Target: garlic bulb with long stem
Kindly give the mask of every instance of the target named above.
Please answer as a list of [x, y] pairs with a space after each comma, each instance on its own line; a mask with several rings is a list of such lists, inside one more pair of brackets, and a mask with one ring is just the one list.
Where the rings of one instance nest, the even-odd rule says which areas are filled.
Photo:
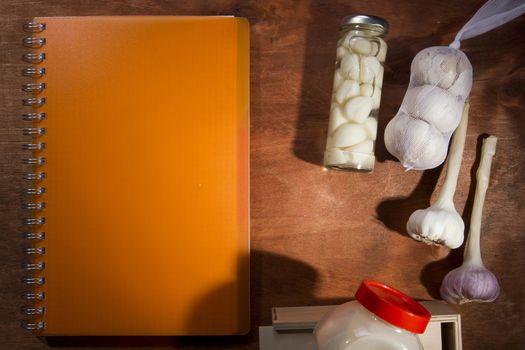
[[454, 134], [449, 154], [448, 165], [445, 180], [438, 198], [435, 203], [428, 208], [416, 210], [410, 217], [407, 223], [407, 231], [410, 236], [415, 239], [430, 244], [444, 245], [452, 249], [458, 248], [463, 243], [464, 235], [464, 223], [461, 217], [456, 210], [453, 202], [453, 198], [455, 191], [460, 170], [462, 157], [465, 141], [468, 122], [468, 116], [469, 104], [468, 101], [465, 105], [462, 118], [459, 126]]
[[481, 229], [482, 211], [489, 182], [492, 159], [496, 149], [497, 137], [491, 136], [484, 138], [481, 153], [481, 160], [476, 175], [477, 182], [471, 218], [470, 227], [464, 254], [464, 260], [461, 266], [451, 271], [445, 276], [440, 289], [440, 293], [443, 299], [450, 303], [455, 303], [460, 304], [470, 302], [492, 302], [499, 296], [500, 288], [497, 279], [494, 274], [485, 267], [482, 261], [480, 247], [480, 235]]

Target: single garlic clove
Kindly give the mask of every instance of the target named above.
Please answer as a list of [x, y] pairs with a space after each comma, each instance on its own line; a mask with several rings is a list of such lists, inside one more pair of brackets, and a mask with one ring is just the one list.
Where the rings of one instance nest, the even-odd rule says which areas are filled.
[[324, 156], [324, 164], [327, 165], [339, 165], [347, 163], [348, 159], [348, 157], [346, 153], [342, 150], [337, 148], [330, 148], [325, 151]]
[[371, 50], [370, 55], [375, 56], [379, 53], [380, 44], [378, 42], [372, 41], [371, 42]]
[[401, 109], [411, 116], [424, 120], [431, 124], [443, 133], [449, 133], [455, 130], [460, 122], [463, 109], [463, 102], [458, 100], [454, 95], [443, 89], [436, 86], [428, 85], [423, 85], [418, 87], [414, 87], [407, 90], [405, 97], [402, 103]]
[[444, 137], [438, 130], [426, 122], [418, 119], [412, 118], [402, 111], [399, 111], [397, 115], [388, 123], [385, 129], [384, 139], [387, 150], [398, 159], [407, 170], [422, 170], [434, 168], [441, 164], [445, 159], [447, 152], [447, 147], [449, 138]]
[[379, 38], [377, 38], [380, 44], [379, 46], [379, 50], [376, 56], [379, 61], [381, 62], [385, 62], [386, 58], [387, 48], [387, 46], [383, 39]]
[[358, 123], [363, 123], [369, 115], [372, 109], [374, 100], [370, 97], [362, 96], [358, 96], [353, 98], [346, 103], [344, 107], [344, 116], [349, 120]]
[[349, 50], [345, 47], [342, 45], [341, 45], [337, 47], [336, 52], [336, 57], [338, 61], [342, 59], [344, 57], [349, 54]]
[[340, 106], [334, 104], [331, 109], [329, 121], [328, 132], [330, 134], [332, 134], [338, 127], [347, 122], [347, 121], [344, 117]]
[[462, 245], [464, 237], [464, 223], [460, 215], [456, 212], [454, 208], [446, 208], [438, 206], [431, 206], [430, 208], [417, 210], [411, 215], [407, 223], [407, 231], [410, 236], [415, 239], [429, 244], [444, 245], [451, 249], [455, 249]]
[[368, 117], [364, 123], [364, 126], [367, 132], [368, 137], [369, 139], [374, 141], [376, 140], [378, 124], [377, 119], [373, 117]]
[[337, 45], [339, 46], [343, 46], [348, 49], [350, 49], [350, 41], [354, 36], [354, 34], [352, 33], [348, 33], [343, 39], [339, 41]]
[[373, 109], [378, 109], [380, 105], [381, 95], [382, 89], [378, 86], [376, 85], [372, 96], [373, 102]]
[[379, 65], [378, 71], [376, 75], [375, 74], [374, 86], [381, 88], [383, 83], [384, 69], [382, 65]]
[[372, 46], [370, 41], [367, 39], [359, 37], [354, 37], [349, 41], [350, 49], [354, 52], [365, 56], [370, 54], [372, 50]]
[[350, 80], [346, 80], [341, 83], [341, 84], [335, 93], [335, 97], [336, 101], [340, 104], [343, 104], [345, 100], [346, 100], [352, 97], [357, 96], [360, 94], [360, 89], [359, 85], [356, 81]]
[[342, 58], [340, 65], [341, 72], [344, 78], [346, 78], [357, 81], [359, 80], [359, 56], [353, 53], [349, 53], [349, 54]]
[[336, 69], [334, 76], [333, 89], [333, 91], [336, 91], [340, 86], [344, 80], [344, 78], [341, 73], [340, 70], [341, 69]]
[[361, 153], [368, 154], [373, 154], [374, 144], [375, 143], [371, 140], [366, 140], [362, 142], [353, 146], [348, 147], [344, 148], [345, 151]]
[[370, 57], [365, 57], [361, 58], [360, 67], [360, 79], [362, 83], [371, 83], [378, 74], [381, 66], [377, 58], [373, 56], [368, 56]]
[[449, 303], [456, 304], [461, 304], [469, 302], [492, 302], [496, 300], [500, 293], [500, 287], [496, 277], [492, 272], [485, 268], [483, 264], [471, 263], [463, 263], [461, 266], [451, 271], [445, 276], [440, 289], [440, 294], [443, 299]]
[[343, 148], [355, 145], [366, 140], [367, 136], [366, 130], [360, 125], [351, 123], [349, 123], [340, 126], [335, 132], [333, 136], [333, 147]]
[[364, 96], [371, 97], [374, 89], [372, 84], [361, 84], [360, 87], [360, 92], [361, 96]]

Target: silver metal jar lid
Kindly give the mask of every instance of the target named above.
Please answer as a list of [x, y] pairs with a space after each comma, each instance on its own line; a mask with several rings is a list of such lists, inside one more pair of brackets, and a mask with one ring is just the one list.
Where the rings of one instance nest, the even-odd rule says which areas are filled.
[[347, 16], [342, 20], [341, 25], [344, 26], [351, 24], [370, 26], [376, 27], [382, 31], [386, 34], [389, 28], [388, 22], [384, 19], [380, 17], [370, 15], [360, 14], [355, 14]]

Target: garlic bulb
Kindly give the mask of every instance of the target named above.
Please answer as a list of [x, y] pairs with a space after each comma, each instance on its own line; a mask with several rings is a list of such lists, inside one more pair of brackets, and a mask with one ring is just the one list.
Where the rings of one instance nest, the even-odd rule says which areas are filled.
[[463, 263], [460, 267], [453, 270], [448, 273], [442, 283], [440, 290], [440, 294], [443, 299], [449, 303], [454, 304], [461, 304], [471, 302], [492, 302], [496, 300], [500, 292], [500, 288], [497, 279], [493, 273], [486, 268], [483, 264], [473, 263]]
[[448, 138], [446, 138], [434, 127], [423, 120], [412, 118], [403, 111], [399, 111], [397, 115], [390, 121], [385, 129], [384, 141], [387, 149], [390, 153], [398, 158], [407, 170], [422, 170], [436, 167], [443, 162], [446, 156]]
[[428, 208], [423, 210], [416, 210], [410, 217], [407, 223], [407, 231], [410, 236], [415, 239], [430, 244], [434, 244], [443, 245], [453, 249], [457, 248], [462, 245], [464, 238], [464, 223], [461, 217], [457, 212], [453, 202], [453, 198], [456, 187], [461, 164], [467, 129], [469, 104], [467, 103], [465, 107], [459, 128], [455, 132], [453, 139], [449, 157], [447, 171], [444, 184], [436, 202]]
[[[462, 51], [449, 47], [430, 47], [421, 51], [415, 56], [411, 65], [411, 72], [418, 85], [427, 84], [438, 86], [444, 89], [449, 89], [456, 80], [459, 74], [468, 70], [472, 73], [472, 67], [467, 57]], [[470, 87], [466, 94], [467, 96], [470, 91]]]
[[[448, 143], [451, 135], [458, 126], [461, 119], [461, 113], [472, 86], [472, 67], [465, 54], [459, 50], [449, 47], [430, 47], [419, 52], [415, 57], [411, 66], [411, 77], [408, 90], [397, 114], [390, 122], [385, 130], [385, 141], [388, 151], [402, 162], [407, 170], [413, 169], [420, 170], [435, 168], [443, 162], [446, 156]], [[425, 136], [433, 138], [426, 140], [426, 147], [422, 149], [420, 143], [411, 140], [411, 136], [421, 133], [424, 127], [403, 117], [403, 114], [429, 124], [436, 132], [427, 132]], [[412, 128], [419, 128], [416, 130], [409, 130]]]
[[457, 127], [461, 119], [461, 115], [463, 108], [463, 103], [449, 92], [439, 87], [432, 85], [423, 85], [418, 87], [408, 89], [405, 96], [402, 107], [405, 112], [411, 116], [424, 120], [443, 133], [453, 132]]
[[493, 136], [489, 136], [488, 138], [484, 139], [481, 152], [481, 160], [476, 175], [477, 183], [471, 219], [471, 224], [465, 249], [463, 265], [451, 271], [445, 276], [440, 289], [440, 293], [443, 299], [450, 303], [455, 303], [460, 304], [470, 302], [492, 302], [499, 296], [500, 288], [496, 277], [484, 265], [481, 258], [480, 245], [480, 231], [483, 205], [489, 181], [492, 158], [495, 153], [497, 138]]

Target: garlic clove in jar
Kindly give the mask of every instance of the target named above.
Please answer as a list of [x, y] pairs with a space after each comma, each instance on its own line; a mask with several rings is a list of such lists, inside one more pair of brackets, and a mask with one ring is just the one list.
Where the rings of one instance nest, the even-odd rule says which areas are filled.
[[351, 165], [353, 168], [357, 169], [368, 170], [372, 170], [374, 169], [375, 157], [373, 154], [359, 153], [355, 152], [347, 152], [348, 159], [347, 161], [347, 165]]
[[464, 104], [453, 95], [447, 91], [436, 86], [428, 85], [422, 85], [422, 86], [410, 88], [407, 91], [401, 107], [403, 111], [413, 117], [427, 121], [442, 133], [448, 133], [454, 131], [460, 123]]
[[371, 97], [373, 93], [374, 89], [373, 85], [371, 84], [361, 84], [360, 87], [360, 94], [363, 96]]
[[340, 70], [341, 69], [336, 69], [335, 73], [334, 74], [333, 91], [336, 91], [344, 80], [344, 78], [341, 73]]
[[344, 116], [349, 120], [358, 123], [363, 123], [369, 115], [372, 109], [374, 101], [371, 97], [362, 96], [358, 96], [353, 98], [346, 103], [344, 107]]
[[384, 69], [382, 65], [379, 65], [378, 71], [375, 77], [374, 84], [376, 86], [380, 87], [383, 85]]
[[330, 114], [328, 130], [328, 133], [331, 134], [341, 125], [346, 123], [347, 121], [344, 117], [341, 109], [338, 105], [334, 105], [331, 110]]
[[418, 119], [412, 118], [402, 111], [399, 111], [397, 115], [388, 123], [385, 129], [384, 139], [387, 150], [398, 159], [407, 170], [422, 170], [434, 168], [443, 163], [447, 153], [448, 140], [435, 128], [426, 122]]
[[325, 151], [324, 156], [324, 164], [337, 165], [339, 165], [347, 163], [348, 159], [348, 157], [346, 153], [342, 150], [338, 148], [330, 148]]
[[367, 139], [367, 134], [365, 129], [361, 125], [350, 123], [346, 123], [348, 124], [341, 125], [335, 132], [333, 136], [333, 147], [342, 148], [349, 147], [357, 144]]
[[339, 60], [340, 60], [344, 57], [349, 54], [349, 50], [345, 47], [341, 45], [337, 47], [336, 52], [336, 59]]
[[351, 80], [346, 80], [341, 83], [341, 84], [335, 93], [335, 97], [336, 101], [340, 104], [343, 104], [345, 100], [352, 97], [357, 96], [360, 94], [360, 88], [359, 84], [355, 81]]
[[379, 38], [377, 38], [377, 39], [379, 43], [379, 50], [376, 56], [379, 61], [381, 62], [385, 62], [386, 58], [387, 48], [387, 46], [383, 39]]
[[372, 50], [372, 46], [370, 41], [366, 38], [357, 37], [353, 37], [349, 42], [350, 49], [354, 52], [365, 56], [370, 54]]
[[368, 117], [364, 123], [365, 124], [363, 124], [367, 132], [368, 138], [373, 141], [375, 141], [377, 136], [377, 133], [378, 123], [375, 117]]
[[372, 96], [373, 102], [373, 109], [378, 109], [380, 105], [381, 95], [382, 89], [377, 86], [375, 86], [374, 91]]
[[347, 147], [343, 149], [346, 151], [361, 153], [368, 154], [373, 154], [374, 142], [371, 140], [366, 140], [362, 142], [353, 146]]
[[357, 81], [359, 80], [359, 56], [353, 53], [350, 53], [341, 59], [340, 66], [341, 72], [344, 78], [346, 78]]
[[362, 83], [371, 83], [374, 79], [379, 73], [381, 65], [380, 64], [376, 57], [372, 56], [367, 57], [362, 57], [360, 64], [360, 79]]

